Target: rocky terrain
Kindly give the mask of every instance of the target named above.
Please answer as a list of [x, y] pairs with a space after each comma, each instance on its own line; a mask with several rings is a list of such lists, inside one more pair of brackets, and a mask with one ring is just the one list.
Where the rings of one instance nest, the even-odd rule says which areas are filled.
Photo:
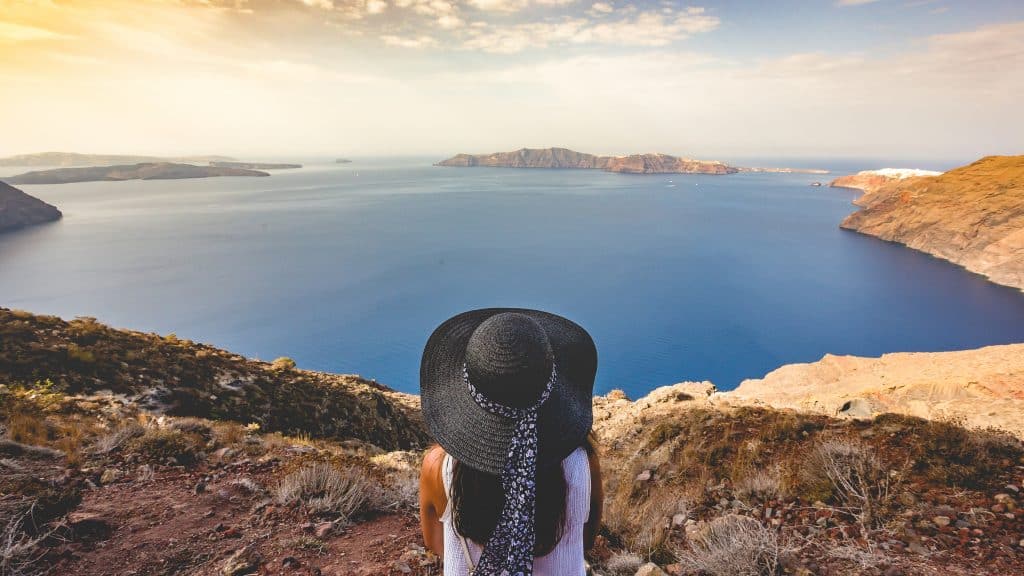
[[883, 183], [854, 202], [863, 208], [846, 218], [841, 224], [843, 228], [902, 244], [952, 262], [1001, 284], [1024, 290], [1024, 156], [992, 156], [936, 176], [914, 176]]
[[57, 208], [0, 181], [0, 233], [25, 227], [59, 220], [63, 214]]
[[629, 173], [686, 173], [719, 174], [735, 173], [737, 169], [717, 161], [694, 160], [661, 154], [637, 154], [626, 156], [598, 156], [562, 148], [530, 149], [524, 148], [516, 151], [480, 155], [460, 154], [436, 164], [439, 166], [460, 167], [498, 167], [564, 169], [599, 169], [612, 172]]
[[[0, 574], [138, 575], [143, 574], [280, 574], [313, 575], [440, 574], [440, 562], [420, 546], [416, 514], [417, 468], [427, 442], [415, 396], [400, 394], [360, 377], [301, 371], [287, 357], [264, 363], [174, 337], [111, 329], [87, 317], [70, 321], [0, 308]], [[712, 383], [685, 383], [658, 389], [633, 402], [619, 391], [594, 399], [595, 425], [604, 463], [605, 525], [589, 558], [598, 575], [815, 574], [1015, 574], [1024, 572], [1024, 448], [1018, 438], [998, 430], [966, 427], [954, 418], [938, 421], [891, 413], [847, 415], [773, 408], [739, 393], [717, 393]], [[966, 388], [996, 388], [1006, 397], [1019, 399], [1021, 375], [1013, 364], [1003, 371], [990, 365], [1010, 358], [1014, 350], [981, 350], [979, 357], [930, 358], [930, 362], [961, 365], [925, 376], [935, 381], [980, 369]], [[898, 354], [873, 369], [894, 385], [915, 376], [927, 359], [904, 367]], [[823, 379], [823, 387], [847, 386]]]
[[880, 187], [891, 182], [913, 177], [939, 176], [940, 172], [916, 169], [896, 169], [888, 168], [886, 169], [861, 171], [856, 174], [838, 177], [831, 182], [829, 186], [856, 189], [868, 193], [872, 193]]
[[66, 167], [99, 166], [106, 166], [145, 163], [155, 163], [164, 162], [205, 164], [216, 161], [230, 161], [234, 159], [226, 156], [203, 156], [163, 157], [132, 155], [89, 154], [58, 152], [45, 152], [12, 156], [0, 158], [0, 166], [51, 167], [57, 166]]
[[28, 172], [4, 179], [9, 183], [22, 185], [41, 184], [60, 184], [99, 181], [148, 180], [167, 179], [183, 179], [234, 176], [262, 177], [269, 176], [267, 172], [231, 167], [201, 166], [163, 162], [110, 166], [97, 166], [78, 168], [63, 168]]
[[246, 162], [225, 161], [212, 161], [208, 164], [213, 167], [228, 168], [236, 168], [254, 170], [269, 170], [292, 169], [302, 168], [302, 164], [280, 163]]
[[961, 351], [933, 353], [890, 353], [877, 358], [827, 355], [818, 362], [783, 366], [760, 379], [746, 380], [737, 389], [715, 396], [727, 402], [792, 409], [832, 416], [871, 418], [886, 413], [896, 413], [927, 419], [959, 422], [970, 427], [998, 427], [1024, 439], [1024, 343]]

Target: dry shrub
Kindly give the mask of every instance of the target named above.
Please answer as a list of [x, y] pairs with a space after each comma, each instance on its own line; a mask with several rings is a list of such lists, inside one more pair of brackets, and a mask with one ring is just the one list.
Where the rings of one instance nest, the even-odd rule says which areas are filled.
[[47, 443], [49, 434], [44, 417], [38, 414], [16, 413], [9, 416], [6, 423], [7, 433], [8, 438], [18, 443], [38, 446], [42, 446]]
[[781, 473], [777, 467], [753, 470], [747, 473], [734, 483], [734, 491], [736, 496], [743, 501], [757, 500], [763, 502], [778, 499], [782, 493]]
[[715, 576], [765, 576], [775, 574], [778, 570], [780, 547], [776, 533], [753, 518], [731, 514], [713, 519], [692, 539], [690, 549], [679, 551], [678, 560], [684, 571]]
[[42, 573], [38, 564], [45, 553], [41, 546], [42, 542], [50, 536], [50, 532], [31, 535], [25, 531], [24, 526], [30, 519], [31, 509], [20, 516], [14, 516], [6, 519], [0, 518], [0, 576], [25, 576]]
[[419, 481], [422, 453], [411, 451], [397, 451], [371, 457], [370, 461], [384, 473], [383, 492], [383, 507], [390, 509], [403, 509], [417, 511], [419, 504]]
[[668, 560], [671, 556], [668, 544], [673, 517], [678, 514], [688, 515], [689, 507], [686, 499], [678, 488], [656, 487], [648, 495], [639, 500], [618, 498], [606, 505], [605, 524], [620, 540], [627, 549], [636, 551], [655, 562]]
[[118, 451], [130, 441], [144, 434], [145, 430], [142, 426], [135, 422], [131, 421], [127, 421], [116, 428], [104, 434], [98, 435], [89, 451], [94, 454], [101, 455], [108, 454]]
[[138, 454], [145, 460], [162, 463], [172, 460], [180, 464], [186, 464], [194, 462], [202, 456], [206, 442], [201, 436], [175, 429], [163, 428], [147, 428], [144, 433], [131, 441], [128, 445], [128, 449]]
[[286, 476], [275, 489], [275, 495], [278, 502], [284, 505], [301, 504], [315, 514], [335, 515], [346, 521], [376, 508], [380, 501], [380, 487], [363, 469], [353, 466], [341, 468], [327, 462], [316, 462], [308, 465]]
[[643, 560], [638, 554], [627, 552], [612, 555], [605, 564], [605, 572], [610, 576], [633, 576], [643, 564]]
[[831, 499], [855, 515], [866, 528], [875, 525], [882, 517], [893, 496], [894, 487], [886, 468], [869, 445], [848, 439], [833, 438], [821, 441], [814, 448], [803, 472], [805, 482], [816, 485], [827, 484], [831, 493]]

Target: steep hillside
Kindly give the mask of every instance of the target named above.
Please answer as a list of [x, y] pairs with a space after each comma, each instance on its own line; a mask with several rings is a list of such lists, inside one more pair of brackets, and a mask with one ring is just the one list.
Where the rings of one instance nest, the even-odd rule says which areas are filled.
[[831, 187], [858, 189], [866, 193], [871, 193], [888, 183], [912, 177], [920, 177], [939, 176], [940, 172], [916, 169], [898, 169], [889, 168], [885, 169], [860, 171], [856, 174], [838, 177], [829, 183]]
[[0, 233], [20, 228], [58, 220], [63, 216], [57, 208], [0, 181]]
[[389, 450], [422, 446], [426, 440], [415, 400], [357, 376], [327, 374], [298, 370], [287, 358], [275, 363], [258, 362], [208, 346], [168, 336], [112, 329], [87, 317], [70, 321], [0, 308], [0, 383], [28, 385], [49, 380], [60, 392], [71, 395], [109, 395], [157, 414], [231, 420], [245, 424], [255, 423], [265, 430], [322, 437], [363, 440]]
[[897, 242], [958, 264], [997, 283], [1024, 290], [1024, 156], [992, 156], [934, 177], [912, 177], [887, 183], [856, 201], [863, 208], [843, 220], [842, 227], [889, 241]]

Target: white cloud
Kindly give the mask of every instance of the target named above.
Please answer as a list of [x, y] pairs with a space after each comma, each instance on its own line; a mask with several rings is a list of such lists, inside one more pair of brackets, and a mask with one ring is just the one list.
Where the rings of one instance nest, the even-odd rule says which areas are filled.
[[490, 25], [471, 29], [462, 47], [497, 53], [514, 53], [533, 48], [545, 48], [553, 45], [572, 44], [595, 44], [633, 46], [664, 46], [698, 33], [707, 32], [716, 29], [720, 23], [719, 18], [705, 14], [704, 8], [688, 8], [668, 15], [655, 11], [642, 12], [616, 20], [595, 22], [584, 18], [566, 18], [556, 21], [548, 21], [511, 25]]
[[462, 27], [465, 23], [459, 16], [452, 14], [446, 14], [439, 17], [436, 21], [438, 26], [444, 29], [454, 29]]
[[838, 0], [836, 3], [837, 6], [845, 7], [850, 6], [855, 6], [868, 4], [873, 3], [879, 0]]
[[593, 14], [608, 14], [614, 11], [614, 7], [610, 4], [605, 2], [596, 2], [591, 6], [590, 13]]
[[368, 0], [366, 4], [366, 9], [367, 13], [372, 14], [378, 14], [382, 13], [386, 10], [387, 6], [387, 2], [384, 0]]
[[326, 10], [330, 10], [334, 8], [334, 4], [332, 0], [301, 0], [302, 3], [307, 6]]
[[437, 45], [437, 40], [432, 37], [426, 35], [422, 35], [414, 37], [404, 37], [393, 35], [383, 35], [379, 37], [385, 45], [404, 48], [424, 48]]

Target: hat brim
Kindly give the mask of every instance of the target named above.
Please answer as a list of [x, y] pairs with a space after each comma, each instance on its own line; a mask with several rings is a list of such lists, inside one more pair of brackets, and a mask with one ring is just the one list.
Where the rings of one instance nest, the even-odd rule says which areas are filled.
[[538, 466], [556, 465], [583, 443], [593, 423], [592, 396], [597, 364], [597, 351], [592, 339], [582, 327], [563, 317], [538, 310], [507, 308], [490, 308], [465, 312], [446, 321], [433, 332], [425, 347], [420, 370], [421, 404], [426, 426], [437, 443], [457, 460], [477, 470], [499, 475], [504, 467], [515, 425], [513, 420], [490, 413], [475, 402], [464, 383], [462, 371], [468, 341], [475, 329], [488, 318], [501, 313], [514, 312], [529, 316], [545, 330], [553, 352], [558, 376], [550, 396], [541, 408], [538, 417]]

